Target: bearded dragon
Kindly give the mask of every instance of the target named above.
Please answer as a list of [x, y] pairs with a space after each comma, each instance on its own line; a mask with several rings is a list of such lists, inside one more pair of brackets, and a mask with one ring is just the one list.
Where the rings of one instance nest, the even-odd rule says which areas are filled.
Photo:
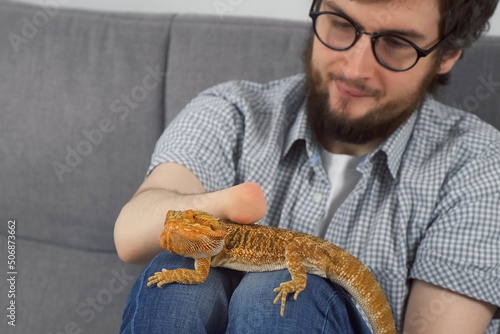
[[168, 283], [197, 284], [204, 282], [209, 273], [210, 267], [223, 267], [241, 271], [258, 272], [288, 269], [292, 277], [291, 281], [281, 283], [274, 291], [277, 295], [274, 301], [275, 305], [281, 298], [280, 313], [283, 317], [287, 295], [293, 292], [295, 301], [300, 293], [306, 288], [307, 272], [326, 278], [346, 289], [360, 305], [368, 318], [373, 330], [376, 334], [389, 333], [396, 333], [392, 312], [384, 293], [373, 275], [359, 260], [341, 248], [327, 241], [311, 235], [279, 228], [260, 225], [243, 225], [218, 219], [203, 211], [186, 210], [188, 211], [168, 211], [164, 228], [159, 240], [160, 246], [166, 250], [195, 260], [195, 270], [185, 269], [163, 270], [150, 277], [147, 286], [161, 286]]

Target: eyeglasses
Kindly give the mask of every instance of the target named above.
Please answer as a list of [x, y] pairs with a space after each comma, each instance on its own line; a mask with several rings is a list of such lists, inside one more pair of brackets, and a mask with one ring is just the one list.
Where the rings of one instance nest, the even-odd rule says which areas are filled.
[[313, 21], [313, 26], [316, 37], [328, 48], [338, 51], [344, 51], [349, 49], [360, 39], [363, 34], [371, 36], [372, 51], [376, 59], [381, 65], [390, 70], [399, 72], [406, 71], [414, 67], [420, 58], [425, 57], [438, 48], [438, 47], [453, 31], [448, 34], [433, 46], [427, 50], [423, 50], [411, 41], [401, 36], [387, 33], [371, 33], [362, 30], [359, 25], [346, 15], [339, 13], [327, 11], [315, 12], [315, 5], [322, 1], [314, 1], [309, 14]]

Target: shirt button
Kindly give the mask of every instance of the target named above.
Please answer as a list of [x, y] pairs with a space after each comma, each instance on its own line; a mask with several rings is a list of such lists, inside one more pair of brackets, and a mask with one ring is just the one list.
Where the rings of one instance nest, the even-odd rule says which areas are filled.
[[322, 201], [322, 197], [324, 197], [319, 193], [315, 193], [312, 198], [313, 202], [318, 203], [320, 203]]

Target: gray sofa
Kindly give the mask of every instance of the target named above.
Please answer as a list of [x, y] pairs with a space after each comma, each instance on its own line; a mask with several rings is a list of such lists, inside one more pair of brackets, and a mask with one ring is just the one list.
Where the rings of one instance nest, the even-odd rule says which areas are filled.
[[[117, 258], [113, 241], [113, 224], [120, 210], [142, 181], [156, 140], [164, 128], [189, 100], [202, 90], [217, 83], [233, 79], [244, 79], [263, 82], [294, 74], [302, 70], [301, 54], [309, 29], [309, 23], [260, 19], [161, 14], [120, 14], [61, 9], [55, 6], [45, 8], [0, 0], [0, 23], [2, 27], [0, 57], [0, 230], [1, 266], [3, 273], [14, 280], [0, 279], [0, 306], [3, 320], [0, 326], [1, 333], [112, 333], [118, 331], [126, 298], [142, 266], [125, 265]], [[451, 85], [439, 93], [439, 99], [454, 105], [460, 105], [500, 128], [500, 37], [484, 38], [469, 51], [454, 70]], [[7, 237], [15, 233], [15, 254], [10, 254], [16, 265], [8, 270]], [[12, 313], [11, 301], [15, 301], [15, 328], [6, 323], [5, 316]]]

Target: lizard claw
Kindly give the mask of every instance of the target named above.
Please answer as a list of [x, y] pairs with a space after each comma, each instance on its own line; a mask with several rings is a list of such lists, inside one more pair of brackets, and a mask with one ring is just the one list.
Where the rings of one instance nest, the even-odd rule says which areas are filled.
[[162, 272], [157, 272], [152, 276], [148, 278], [148, 281], [147, 286], [150, 287], [155, 284], [157, 284], [158, 289], [159, 288], [163, 285], [169, 283], [170, 283], [167, 278], [168, 269], [162, 269]]
[[[273, 304], [276, 304], [281, 297], [281, 305], [280, 314], [283, 318], [284, 314], [285, 305], [286, 301], [287, 293], [282, 292], [284, 291], [279, 291], [278, 295], [276, 297], [273, 302]], [[279, 288], [275, 288], [277, 289], [274, 289], [274, 292], [278, 292]]]
[[280, 298], [281, 300], [281, 304], [280, 315], [284, 317], [284, 311], [286, 302], [286, 298], [289, 293], [295, 293], [294, 296], [294, 300], [297, 300], [299, 293], [303, 291], [306, 287], [298, 286], [295, 282], [291, 281], [287, 281], [289, 282], [284, 282], [280, 284], [280, 286], [274, 289], [274, 292], [277, 292], [278, 294], [272, 303], [276, 304]]

